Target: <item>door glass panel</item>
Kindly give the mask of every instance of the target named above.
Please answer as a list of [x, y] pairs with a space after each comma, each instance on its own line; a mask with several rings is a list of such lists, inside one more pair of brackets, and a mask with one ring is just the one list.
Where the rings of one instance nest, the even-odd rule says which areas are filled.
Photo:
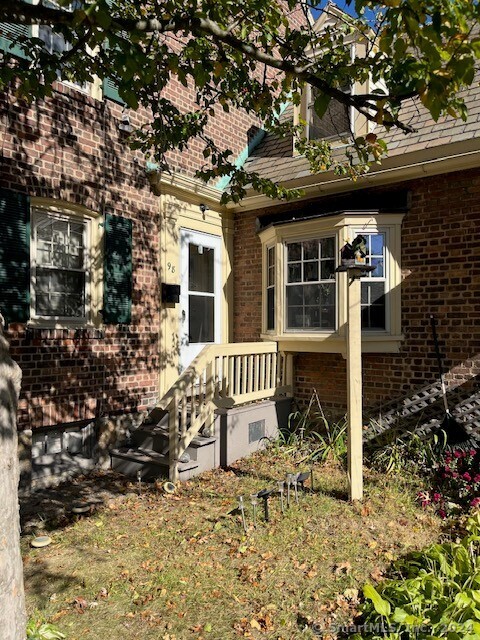
[[194, 295], [189, 295], [189, 343], [205, 343], [214, 342], [214, 298], [210, 296]]
[[205, 247], [190, 242], [189, 247], [189, 290], [207, 293], [214, 293], [214, 249]]

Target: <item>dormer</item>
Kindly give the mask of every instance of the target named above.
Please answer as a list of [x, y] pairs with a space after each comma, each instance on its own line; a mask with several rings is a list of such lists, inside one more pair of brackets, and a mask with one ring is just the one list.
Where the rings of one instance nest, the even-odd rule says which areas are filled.
[[[296, 106], [294, 112], [294, 124], [305, 123], [305, 137], [309, 140], [328, 140], [334, 147], [347, 145], [351, 138], [365, 135], [372, 131], [374, 126], [365, 116], [357, 112], [353, 107], [348, 107], [332, 97], [324, 115], [320, 118], [315, 111], [314, 105], [318, 90], [310, 85], [305, 85], [302, 93], [300, 105]], [[318, 34], [328, 31], [340, 30], [345, 24], [351, 23], [352, 17], [330, 1], [312, 27], [313, 31]], [[368, 55], [367, 45], [363, 36], [357, 32], [344, 35], [343, 42], [338, 46], [348, 47], [348, 54], [352, 62], [356, 59], [363, 58]], [[370, 77], [365, 83], [356, 82], [350, 86], [338, 87], [353, 94], [372, 92], [375, 88]], [[312, 58], [320, 53], [312, 49], [306, 53]]]

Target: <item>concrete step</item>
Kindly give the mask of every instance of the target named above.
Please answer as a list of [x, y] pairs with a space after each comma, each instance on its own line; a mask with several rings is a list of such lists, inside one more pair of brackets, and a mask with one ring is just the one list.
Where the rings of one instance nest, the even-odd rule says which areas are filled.
[[[137, 448], [122, 447], [110, 451], [112, 465], [112, 469], [129, 476], [136, 478], [139, 470], [143, 479], [168, 478], [169, 468], [169, 464], [168, 455], [163, 455], [156, 452]], [[196, 475], [195, 471], [200, 467], [196, 461], [191, 460], [189, 463], [179, 463], [178, 468], [180, 480], [187, 480]]]
[[[168, 453], [169, 443], [169, 436], [168, 429], [163, 426], [143, 424], [131, 433], [130, 439], [132, 446], [164, 454]], [[207, 446], [216, 441], [216, 437], [205, 437], [198, 435], [190, 443], [189, 448], [194, 449]]]

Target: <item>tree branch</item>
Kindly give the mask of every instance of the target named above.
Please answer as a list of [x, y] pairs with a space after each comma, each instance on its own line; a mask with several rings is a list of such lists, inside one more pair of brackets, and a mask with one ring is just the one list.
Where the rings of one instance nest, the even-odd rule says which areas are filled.
[[[232, 33], [233, 25], [224, 29], [216, 22], [210, 19], [196, 15], [184, 15], [163, 20], [157, 17], [138, 20], [113, 16], [111, 25], [104, 32], [106, 36], [110, 33], [117, 33], [125, 30], [131, 33], [163, 33], [184, 31], [198, 37], [211, 37], [217, 43], [222, 43], [256, 61], [273, 69], [296, 76], [300, 80], [317, 88], [330, 97], [347, 106], [352, 106], [365, 116], [369, 121], [376, 121], [375, 115], [380, 109], [371, 101], [379, 98], [375, 94], [361, 95], [351, 95], [333, 86], [310, 71], [312, 61], [306, 57], [302, 64], [294, 63], [261, 49], [252, 43], [241, 39]], [[28, 4], [19, 0], [0, 0], [0, 21], [28, 24], [78, 25], [80, 17], [91, 26], [95, 25], [94, 14], [91, 16], [81, 9], [73, 12], [46, 7], [42, 4], [36, 5]], [[394, 125], [406, 132], [413, 132], [413, 128], [394, 118], [383, 123], [389, 126]], [[416, 94], [412, 93], [404, 96], [381, 96], [381, 99], [401, 101]], [[297, 51], [291, 51], [292, 55], [298, 55]]]

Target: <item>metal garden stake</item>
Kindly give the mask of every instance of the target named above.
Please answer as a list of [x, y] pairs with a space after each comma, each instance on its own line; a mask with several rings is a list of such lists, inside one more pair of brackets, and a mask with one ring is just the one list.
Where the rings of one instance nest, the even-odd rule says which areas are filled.
[[138, 490], [140, 496], [142, 492], [142, 476], [140, 468], [137, 472]]
[[239, 496], [238, 499], [238, 507], [241, 513], [242, 518], [242, 522], [245, 533], [247, 532], [247, 528], [245, 516], [244, 504], [243, 500], [243, 496]]
[[256, 514], [258, 501], [258, 497], [257, 494], [251, 494], [250, 498], [253, 510], [253, 522], [255, 529], [256, 527]]
[[280, 495], [281, 509], [282, 515], [284, 512], [284, 481], [278, 481], [278, 491]]
[[294, 490], [295, 499], [295, 503], [298, 504], [299, 500], [298, 499], [298, 474], [293, 474], [292, 479]]
[[291, 506], [290, 505], [290, 489], [292, 481], [292, 474], [288, 473], [290, 474], [287, 474], [287, 507]]

